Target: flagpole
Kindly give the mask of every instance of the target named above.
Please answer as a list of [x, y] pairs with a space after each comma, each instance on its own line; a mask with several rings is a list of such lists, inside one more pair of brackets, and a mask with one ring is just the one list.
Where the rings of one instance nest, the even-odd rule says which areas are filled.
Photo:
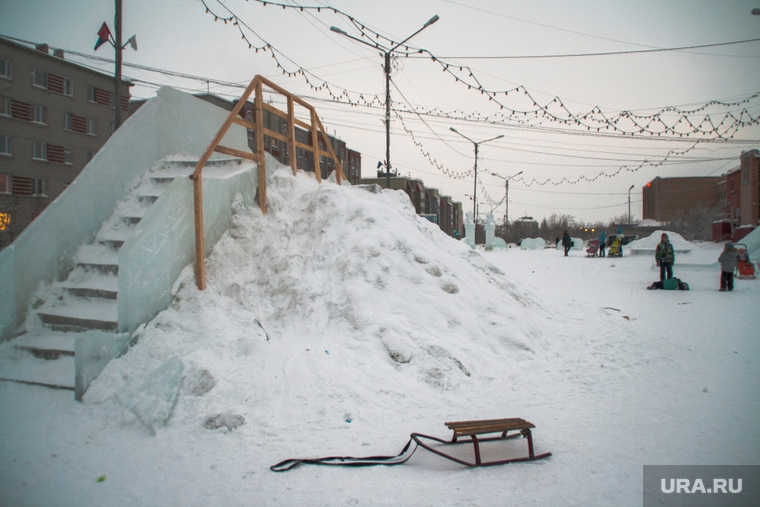
[[115, 17], [114, 21], [115, 27], [115, 102], [114, 131], [119, 128], [121, 120], [121, 108], [122, 60], [122, 0], [115, 0]]

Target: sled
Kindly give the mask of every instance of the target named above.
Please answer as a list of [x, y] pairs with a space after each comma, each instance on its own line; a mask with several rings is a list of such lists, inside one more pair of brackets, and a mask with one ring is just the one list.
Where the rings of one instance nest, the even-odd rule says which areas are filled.
[[587, 257], [596, 257], [598, 254], [599, 249], [600, 241], [599, 239], [592, 239], [594, 240], [589, 240], [587, 250], [586, 248], [586, 253]]
[[[318, 458], [288, 459], [271, 466], [270, 470], [277, 472], [284, 472], [305, 464], [336, 466], [368, 466], [379, 465], [390, 466], [402, 464], [409, 460], [419, 446], [433, 453], [460, 464], [470, 467], [479, 467], [501, 465], [512, 463], [538, 460], [551, 456], [551, 452], [535, 454], [531, 430], [536, 427], [531, 423], [521, 418], [508, 418], [504, 419], [475, 420], [444, 423], [454, 432], [451, 441], [436, 437], [412, 432], [409, 440], [401, 452], [394, 456], [369, 456], [365, 457], [337, 456]], [[483, 462], [480, 444], [484, 442], [502, 441], [520, 437], [527, 439], [528, 455]], [[443, 451], [447, 446], [472, 443], [475, 462], [451, 455]], [[497, 436], [482, 437], [482, 435], [501, 434]], [[428, 441], [436, 442], [438, 445], [428, 443]], [[412, 448], [412, 443], [417, 444]]]
[[737, 255], [738, 261], [735, 276], [740, 279], [752, 278], [751, 279], [757, 278], [756, 277], [754, 264], [750, 260], [747, 247], [745, 244], [736, 244], [733, 246], [737, 247]]
[[[467, 443], [457, 440], [463, 437], [469, 437], [473, 446], [475, 462], [467, 462], [439, 452], [429, 449], [452, 460], [471, 467], [500, 465], [510, 463], [542, 459], [551, 456], [550, 452], [543, 453], [538, 455], [535, 454], [531, 430], [536, 426], [522, 418], [509, 418], [507, 419], [477, 420], [473, 421], [449, 422], [445, 423], [447, 427], [453, 431], [453, 436], [450, 444], [461, 443]], [[480, 443], [485, 442], [512, 439], [521, 436], [527, 440], [528, 450], [528, 456], [483, 462], [481, 456]], [[483, 438], [479, 435], [487, 435], [501, 432], [500, 436], [487, 437]]]
[[608, 257], [623, 257], [622, 238], [618, 236], [613, 242], [608, 251], [607, 254]]

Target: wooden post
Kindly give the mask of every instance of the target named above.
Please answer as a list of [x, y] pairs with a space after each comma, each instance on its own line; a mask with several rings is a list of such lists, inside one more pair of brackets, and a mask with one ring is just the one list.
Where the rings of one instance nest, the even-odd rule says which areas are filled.
[[263, 103], [263, 88], [261, 80], [257, 80], [256, 87], [256, 93], [254, 102], [256, 121], [256, 140], [258, 160], [258, 186], [259, 206], [263, 214], [267, 214], [266, 180], [266, 162], [264, 140]]
[[314, 168], [317, 181], [321, 183], [321, 169], [320, 160], [319, 137], [319, 132], [317, 126], [318, 118], [314, 109], [310, 109], [311, 130], [312, 142], [312, 147], [314, 159]]
[[200, 290], [205, 290], [206, 286], [205, 277], [205, 262], [203, 228], [202, 190], [202, 189], [201, 176], [193, 180], [194, 194], [195, 237], [195, 254], [196, 258], [195, 267], [196, 284]]
[[295, 142], [296, 142], [295, 135], [295, 124], [294, 101], [292, 95], [288, 95], [288, 126], [289, 148], [289, 158], [290, 156], [292, 171], [295, 176], [297, 173], [297, 154]]

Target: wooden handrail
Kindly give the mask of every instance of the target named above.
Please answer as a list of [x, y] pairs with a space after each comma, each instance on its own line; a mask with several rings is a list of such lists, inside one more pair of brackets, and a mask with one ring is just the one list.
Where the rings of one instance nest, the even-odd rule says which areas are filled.
[[[297, 164], [296, 147], [313, 152], [315, 176], [321, 182], [320, 156], [324, 154], [332, 158], [336, 166], [336, 181], [339, 185], [345, 178], [340, 160], [336, 155], [328, 136], [313, 106], [262, 76], [256, 74], [200, 158], [192, 175], [194, 196], [195, 242], [195, 268], [196, 282], [199, 289], [204, 290], [206, 286], [205, 276], [203, 222], [202, 171], [214, 151], [237, 157], [256, 161], [258, 173], [258, 203], [262, 213], [267, 214], [266, 189], [266, 162], [264, 144], [264, 134], [287, 143], [290, 163], [294, 175], [297, 175]], [[255, 131], [256, 135], [256, 153], [250, 153], [220, 145], [223, 138], [233, 123]], [[287, 120], [288, 130], [287, 136], [265, 127], [263, 120], [264, 109]], [[287, 113], [263, 102], [263, 85], [286, 97], [288, 106]], [[254, 90], [254, 124], [239, 117], [240, 112]], [[308, 145], [295, 141], [296, 124], [311, 132], [312, 144]], [[310, 123], [295, 118], [294, 107], [296, 103], [309, 111]], [[319, 134], [326, 140], [327, 152], [319, 148]]]

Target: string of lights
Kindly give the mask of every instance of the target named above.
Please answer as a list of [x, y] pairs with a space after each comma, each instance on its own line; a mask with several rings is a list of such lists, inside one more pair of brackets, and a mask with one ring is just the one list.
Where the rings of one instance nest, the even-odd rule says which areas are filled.
[[[746, 106], [760, 97], [760, 92], [731, 102], [713, 100], [687, 111], [671, 105], [651, 114], [640, 114], [630, 111], [624, 111], [607, 116], [597, 105], [586, 113], [573, 113], [559, 96], [542, 105], [528, 89], [521, 85], [508, 90], [490, 90], [485, 88], [471, 67], [453, 63], [438, 57], [428, 50], [407, 45], [394, 58], [423, 54], [435, 62], [458, 83], [485, 96], [506, 114], [506, 119], [519, 125], [540, 125], [547, 121], [574, 128], [580, 128], [596, 132], [612, 132], [619, 135], [631, 135], [670, 136], [680, 138], [694, 136], [710, 139], [731, 139], [742, 128], [760, 123], [760, 115], [752, 115]], [[316, 90], [326, 90], [333, 99], [346, 101], [351, 104], [367, 103], [368, 99], [361, 93], [358, 98], [352, 99], [349, 90], [343, 89], [318, 78], [319, 84], [312, 83], [311, 74], [302, 67], [295, 70], [287, 70], [279, 63], [278, 53], [270, 43], [263, 41], [259, 47], [251, 42], [240, 27], [241, 23], [248, 28], [225, 4], [221, 4], [230, 14], [223, 16], [210, 10], [206, 0], [202, 0], [207, 12], [226, 23], [230, 22], [237, 26], [250, 48], [269, 50], [282, 72], [290, 77], [302, 75], [309, 86]], [[324, 10], [344, 17], [358, 29], [360, 37], [370, 40], [382, 39], [393, 46], [396, 42], [342, 11], [332, 7], [287, 4], [262, 0], [253, 0], [265, 6], [271, 5], [287, 9], [310, 10], [320, 12]], [[525, 107], [509, 105], [504, 99], [511, 94], [526, 102]], [[738, 107], [739, 111], [710, 112], [711, 108], [727, 109]], [[383, 104], [383, 99], [375, 94], [369, 102]], [[342, 89], [340, 93], [333, 92], [333, 88]]]
[[[404, 130], [429, 164], [448, 177], [455, 179], [463, 179], [472, 176], [472, 170], [463, 172], [452, 171], [439, 162], [405, 123], [401, 112], [411, 113], [418, 117], [435, 136], [440, 139], [424, 120], [423, 115], [436, 116], [462, 120], [480, 120], [491, 123], [529, 128], [544, 128], [547, 121], [566, 127], [585, 127], [585, 133], [612, 137], [649, 135], [656, 139], [680, 139], [694, 135], [702, 136], [702, 140], [731, 140], [741, 128], [759, 123], [759, 116], [753, 116], [745, 106], [760, 98], [760, 92], [732, 101], [713, 100], [685, 111], [672, 105], [651, 114], [638, 114], [627, 110], [608, 117], [597, 105], [582, 115], [572, 113], [558, 96], [544, 106], [540, 104], [524, 86], [497, 92], [488, 90], [482, 85], [469, 66], [455, 65], [437, 57], [427, 50], [406, 46], [406, 51], [398, 52], [402, 56], [425, 54], [458, 82], [485, 95], [499, 107], [495, 114], [484, 117], [478, 112], [469, 114], [463, 111], [445, 113], [439, 109], [425, 109], [413, 106], [406, 100], [406, 109], [394, 107], [394, 113], [401, 123]], [[281, 70], [290, 77], [302, 75], [312, 90], [326, 90], [332, 100], [352, 105], [381, 106], [385, 103], [379, 96], [353, 92], [318, 78], [299, 66], [296, 71], [287, 71], [280, 63], [273, 45], [266, 42], [260, 48], [269, 50]], [[614, 171], [602, 171], [592, 176], [582, 175], [574, 179], [564, 177], [559, 180], [548, 178], [541, 180], [520, 178], [526, 186], [561, 185], [595, 181], [600, 178], [612, 178], [624, 171], [634, 172], [644, 167], [657, 167], [669, 162], [673, 156], [687, 154], [696, 144], [682, 151], [670, 150], [662, 160], [654, 162], [645, 160], [636, 166], [621, 165]], [[382, 40], [393, 46], [396, 42], [349, 15], [333, 7], [309, 6], [254, 0], [264, 6], [271, 5], [286, 9], [311, 10], [319, 12], [325, 10], [345, 17], [367, 40]], [[247, 26], [224, 4], [229, 16], [223, 17], [211, 11], [206, 0], [202, 0], [208, 12], [227, 23], [231, 22], [239, 28], [242, 38], [247, 39], [240, 25]], [[499, 99], [502, 93], [505, 98], [511, 93], [528, 100], [528, 108], [518, 109], [507, 105]], [[718, 123], [708, 112], [698, 123], [690, 117], [716, 107], [724, 109], [739, 108], [738, 111], [725, 111]], [[462, 78], [460, 73], [466, 73], [468, 78]], [[333, 89], [342, 91], [337, 94]], [[249, 41], [249, 47], [255, 46]]]

